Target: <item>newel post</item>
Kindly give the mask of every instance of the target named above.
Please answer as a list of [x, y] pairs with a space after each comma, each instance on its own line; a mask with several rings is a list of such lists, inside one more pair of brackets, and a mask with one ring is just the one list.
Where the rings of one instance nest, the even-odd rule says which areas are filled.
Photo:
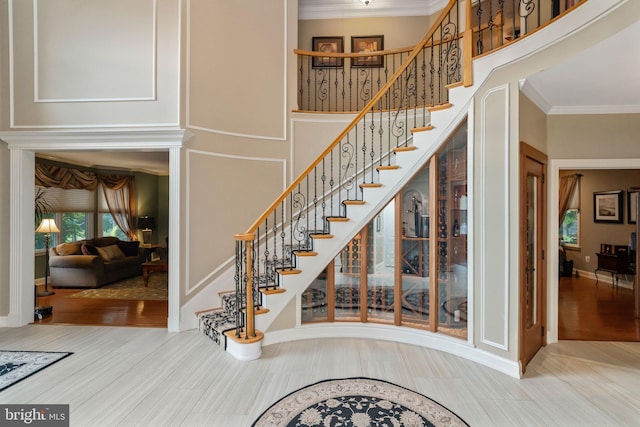
[[240, 330], [241, 322], [237, 322], [236, 336], [239, 338], [250, 339], [256, 337], [255, 328], [255, 313], [253, 289], [253, 242], [255, 238], [255, 233], [236, 234], [234, 237], [239, 247], [236, 254], [236, 292], [239, 297], [238, 305], [239, 317], [242, 317], [241, 308], [243, 304], [246, 304], [245, 311], [245, 319], [246, 323], [243, 331]]
[[[253, 255], [255, 234], [251, 233], [233, 235], [236, 242], [236, 272], [235, 276], [236, 294], [236, 329], [225, 333], [227, 338], [226, 348], [229, 353], [237, 359], [245, 361], [258, 359], [261, 354], [261, 344], [264, 334], [255, 328], [255, 305], [253, 281]], [[244, 312], [244, 323], [243, 320], [243, 310]]]

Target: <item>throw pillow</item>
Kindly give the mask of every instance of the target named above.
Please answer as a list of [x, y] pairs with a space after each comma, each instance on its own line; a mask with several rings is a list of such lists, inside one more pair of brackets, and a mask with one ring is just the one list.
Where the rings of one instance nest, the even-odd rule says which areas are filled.
[[77, 255], [82, 253], [81, 250], [81, 244], [76, 242], [72, 242], [70, 243], [66, 243], [60, 244], [56, 246], [56, 251], [58, 254], [63, 256], [68, 255]]
[[111, 246], [100, 247], [96, 247], [99, 254], [104, 261], [110, 261], [126, 257], [117, 245], [109, 245]]
[[96, 247], [90, 244], [84, 243], [83, 243], [81, 247], [82, 254], [87, 255], [99, 255]]
[[125, 256], [138, 256], [139, 254], [139, 248], [140, 242], [138, 241], [118, 241], [117, 246], [121, 249]]

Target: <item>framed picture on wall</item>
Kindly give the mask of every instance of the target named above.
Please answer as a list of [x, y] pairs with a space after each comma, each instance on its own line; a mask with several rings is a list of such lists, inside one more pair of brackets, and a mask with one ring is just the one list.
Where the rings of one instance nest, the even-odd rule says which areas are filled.
[[635, 224], [637, 221], [637, 205], [639, 190], [633, 189], [627, 192], [627, 222], [630, 224]]
[[[312, 50], [317, 52], [336, 53], [344, 53], [344, 37], [338, 36], [334, 36], [332, 37], [312, 37]], [[312, 62], [312, 68], [339, 68], [343, 67], [343, 58], [333, 57], [328, 57], [314, 56]]]
[[[351, 49], [352, 53], [359, 53], [379, 51], [384, 50], [384, 35], [377, 35], [375, 36], [355, 36], [351, 37]], [[382, 54], [375, 56], [360, 56], [353, 58], [352, 66], [356, 67], [383, 67], [384, 58]]]
[[594, 222], [599, 223], [623, 223], [623, 217], [622, 209], [623, 203], [623, 190], [615, 190], [617, 191], [595, 192], [593, 193], [594, 205]]

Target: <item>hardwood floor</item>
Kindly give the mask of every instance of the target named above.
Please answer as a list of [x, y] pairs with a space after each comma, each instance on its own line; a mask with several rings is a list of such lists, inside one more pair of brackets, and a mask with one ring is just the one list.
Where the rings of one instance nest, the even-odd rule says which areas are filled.
[[558, 336], [560, 340], [628, 341], [640, 342], [640, 319], [634, 319], [634, 303], [632, 290], [618, 287], [614, 287], [610, 284], [601, 282], [595, 287], [595, 280], [584, 278], [573, 278], [562, 277], [559, 284], [558, 319]]
[[168, 306], [167, 301], [147, 300], [146, 301], [109, 299], [77, 298], [66, 298], [71, 294], [81, 291], [80, 289], [53, 289], [55, 295], [38, 298], [38, 305], [51, 305], [53, 309], [53, 314], [35, 323], [48, 324], [87, 325], [122, 326], [156, 327], [161, 328], [167, 328]]
[[523, 379], [516, 379], [457, 356], [408, 344], [362, 339], [315, 339], [264, 346], [262, 358], [249, 362], [237, 361], [196, 330], [176, 333], [157, 328], [136, 328], [50, 325], [29, 325], [19, 328], [0, 328], [1, 348], [11, 350], [72, 351], [73, 355], [14, 385], [0, 393], [0, 404], [70, 404], [70, 426], [77, 427], [128, 426], [172, 426], [247, 427], [270, 405], [292, 391], [324, 379], [351, 377], [367, 377], [386, 380], [426, 395], [449, 408], [475, 427], [492, 426], [637, 426], [640, 419], [640, 395], [634, 391], [640, 383], [640, 343], [565, 341], [545, 347], [532, 360]]
[[[601, 283], [596, 288], [595, 281], [587, 278], [569, 278], [563, 277], [560, 281], [558, 310], [559, 339], [568, 340], [640, 341], [640, 319], [633, 319], [633, 291], [622, 288], [613, 288], [610, 284]], [[166, 301], [148, 301], [81, 299], [65, 298], [69, 295], [79, 291], [68, 289], [54, 289], [56, 295], [39, 298], [39, 305], [53, 305], [53, 315], [35, 323], [59, 324], [156, 327], [166, 328], [167, 323], [168, 309]]]

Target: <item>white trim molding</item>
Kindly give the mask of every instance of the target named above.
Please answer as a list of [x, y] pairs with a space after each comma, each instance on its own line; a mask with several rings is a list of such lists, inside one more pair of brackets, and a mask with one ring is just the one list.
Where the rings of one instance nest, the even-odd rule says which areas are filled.
[[39, 150], [53, 151], [60, 150], [127, 150], [131, 151], [150, 150], [168, 150], [170, 167], [169, 185], [170, 193], [170, 220], [169, 229], [174, 245], [170, 255], [169, 294], [169, 309], [168, 330], [178, 332], [180, 309], [179, 279], [181, 274], [180, 261], [180, 204], [175, 202], [181, 200], [180, 189], [180, 155], [183, 142], [190, 138], [191, 134], [179, 129], [166, 131], [156, 130], [129, 132], [124, 131], [108, 132], [0, 132], [0, 139], [6, 142], [10, 151], [11, 165], [10, 201], [11, 206], [10, 221], [10, 253], [15, 254], [10, 261], [10, 312], [7, 319], [0, 319], [0, 324], [16, 327], [25, 325], [33, 321], [34, 287], [25, 285], [34, 282], [34, 271], [33, 256], [34, 252], [33, 199], [35, 172], [35, 153]]
[[[509, 85], [505, 84], [488, 90], [481, 99], [480, 142], [481, 157], [480, 162], [481, 180], [480, 187], [485, 195], [480, 201], [479, 223], [483, 228], [480, 238], [482, 260], [479, 264], [480, 268], [480, 342], [505, 351], [509, 349], [509, 279], [510, 275], [509, 216], [509, 105]], [[502, 182], [505, 188], [492, 188], [496, 200], [500, 202], [503, 210], [501, 214], [504, 220], [502, 226], [496, 225], [495, 230], [500, 229], [501, 236], [496, 237], [502, 240], [502, 251], [498, 253], [492, 252], [489, 246], [488, 223], [501, 220], [488, 214], [489, 208], [487, 201], [487, 195], [490, 191], [488, 182], [487, 173], [496, 169], [488, 164], [490, 157], [494, 159], [494, 165], [502, 168]], [[488, 313], [493, 312], [500, 307], [494, 306], [488, 309], [488, 302], [494, 300], [497, 295], [491, 295], [487, 287], [488, 283], [494, 283], [494, 291], [498, 289], [497, 286], [502, 285], [502, 296], [504, 300], [502, 306], [502, 333], [501, 342], [487, 337], [488, 330], [496, 330], [495, 324], [489, 327], [486, 323]], [[493, 118], [494, 122], [488, 123], [487, 111], [493, 111], [486, 106], [489, 96], [502, 93], [502, 99], [504, 111], [503, 122], [503, 130], [497, 129], [493, 134], [496, 140], [489, 140], [488, 135], [489, 130], [497, 126], [499, 111]], [[501, 267], [495, 271], [487, 271], [487, 267], [490, 258], [502, 261]], [[499, 150], [492, 150], [502, 154], [502, 159], [496, 159], [494, 155], [488, 154], [489, 145], [500, 146]], [[502, 271], [501, 283], [496, 285], [489, 275], [494, 275], [495, 280], [500, 275], [497, 271]], [[502, 139], [497, 141], [498, 134], [502, 135]], [[503, 194], [497, 194], [501, 189]]]

